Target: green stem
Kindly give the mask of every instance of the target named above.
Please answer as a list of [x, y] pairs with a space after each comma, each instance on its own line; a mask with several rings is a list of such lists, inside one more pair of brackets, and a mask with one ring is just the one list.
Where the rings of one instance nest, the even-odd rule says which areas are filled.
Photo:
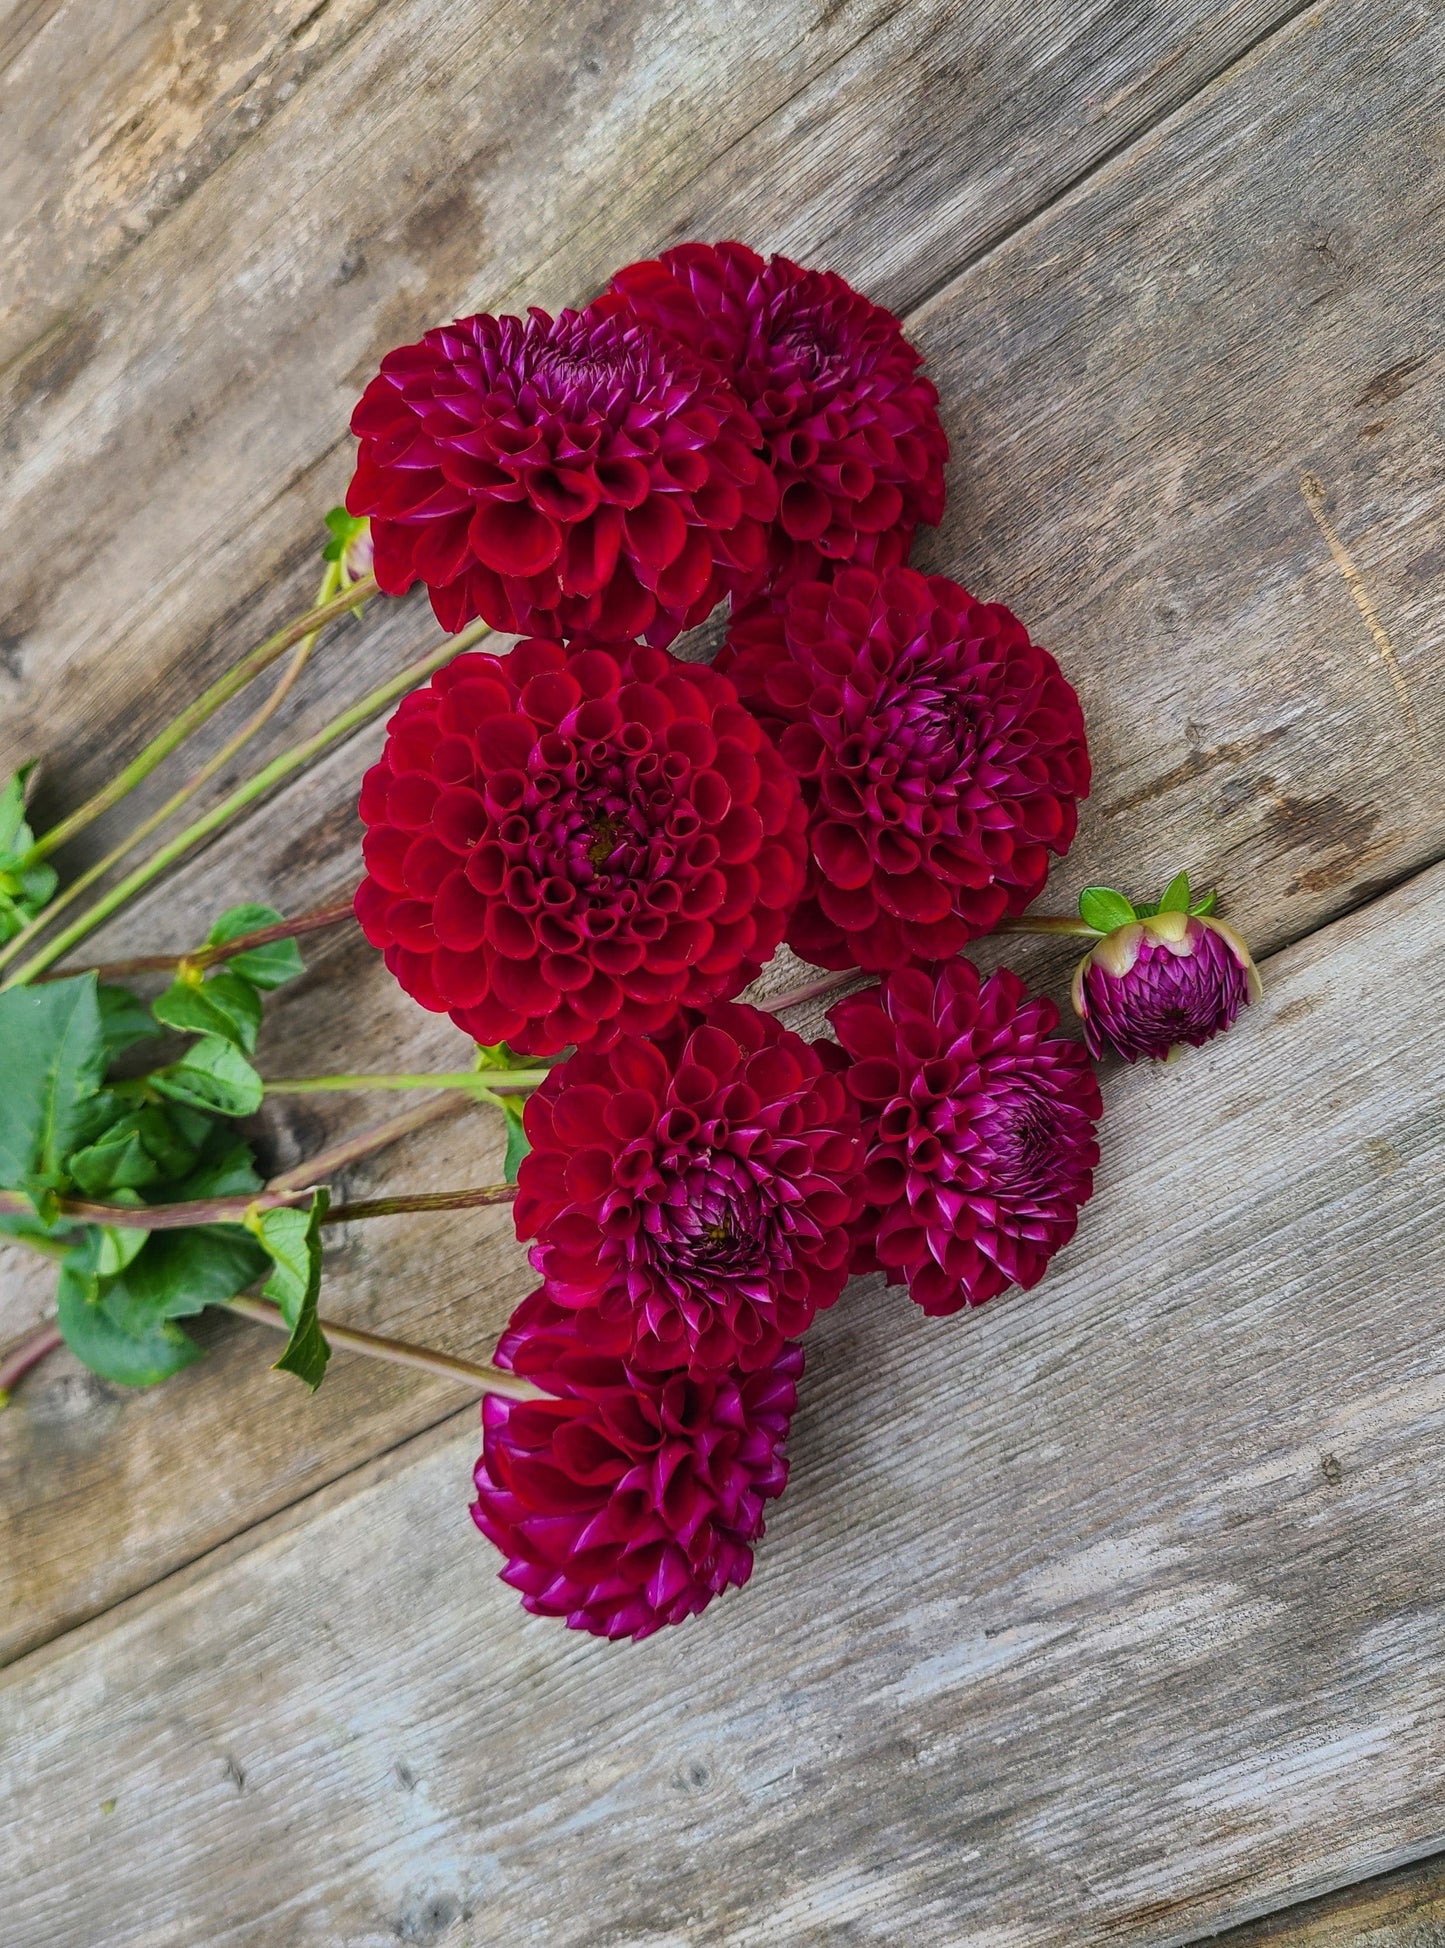
[[992, 931], [998, 934], [1030, 934], [1071, 936], [1097, 940], [1103, 937], [1100, 931], [1079, 918], [1041, 915], [1033, 916], [1027, 915], [1000, 922]]
[[153, 854], [0, 984], [6, 988], [24, 983], [58, 959], [176, 861], [283, 780], [304, 767], [342, 737], [371, 719], [489, 631], [484, 624], [474, 624], [401, 672], [350, 707], [310, 737], [288, 749]]
[[[412, 1368], [521, 1402], [546, 1398], [544, 1391], [523, 1378], [492, 1366], [468, 1361], [428, 1349], [343, 1326], [327, 1318], [319, 1318], [318, 1324], [331, 1345]], [[285, 1333], [291, 1330], [278, 1307], [265, 1300], [245, 1295], [229, 1301], [229, 1310]]]
[[334, 926], [354, 918], [354, 901], [349, 900], [241, 934], [221, 943], [212, 944], [180, 954], [141, 956], [80, 968], [50, 969], [35, 977], [39, 983], [94, 973], [102, 983], [124, 980], [138, 974], [172, 972], [184, 967], [198, 972], [253, 949]]
[[135, 788], [180, 744], [257, 675], [302, 638], [356, 608], [378, 591], [374, 576], [368, 575], [335, 595], [323, 608], [311, 607], [260, 643], [173, 719], [114, 779], [35, 841], [23, 863], [28, 866], [45, 859]]
[[[245, 1224], [252, 1214], [308, 1203], [317, 1180], [304, 1187], [272, 1187], [252, 1194], [151, 1205], [117, 1205], [71, 1198], [56, 1199], [57, 1216], [77, 1222], [148, 1231], [186, 1229], [209, 1224]], [[504, 1184], [437, 1192], [407, 1194], [337, 1205], [323, 1215], [322, 1224], [335, 1224], [375, 1216], [471, 1209], [515, 1201], [516, 1185]], [[0, 1190], [0, 1214], [31, 1214], [34, 1208], [22, 1194]], [[58, 1241], [38, 1240], [48, 1249], [57, 1243], [62, 1254], [71, 1247]]]
[[480, 1094], [529, 1092], [544, 1082], [549, 1072], [546, 1068], [531, 1070], [502, 1070], [401, 1074], [347, 1074], [267, 1079], [264, 1084], [266, 1095], [292, 1095], [339, 1091], [427, 1089], [442, 1090], [467, 1090]]
[[[16, 957], [36, 935], [44, 931], [83, 894], [194, 797], [216, 775], [225, 768], [276, 714], [300, 677], [322, 630], [317, 628], [302, 639], [282, 677], [262, 707], [176, 792], [61, 892], [0, 951], [0, 967]], [[339, 564], [328, 564], [315, 607], [323, 608], [339, 584]]]

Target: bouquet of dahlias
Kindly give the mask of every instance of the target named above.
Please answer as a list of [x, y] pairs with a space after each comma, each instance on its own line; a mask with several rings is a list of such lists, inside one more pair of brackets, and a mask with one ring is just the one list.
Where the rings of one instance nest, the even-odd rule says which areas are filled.
[[[1166, 1058], [1227, 1028], [1258, 987], [1247, 947], [1180, 874], [1153, 905], [1091, 886], [1073, 918], [1027, 914], [1074, 834], [1091, 771], [1081, 706], [1063, 670], [1009, 610], [907, 565], [916, 529], [940, 519], [948, 448], [935, 391], [896, 319], [833, 275], [727, 243], [688, 244], [626, 269], [583, 311], [461, 319], [387, 355], [352, 415], [360, 450], [345, 509], [333, 510], [318, 603], [217, 682], [102, 792], [36, 839], [19, 773], [0, 806], [0, 1230], [59, 1261], [58, 1322], [0, 1363], [0, 1396], [59, 1339], [110, 1380], [149, 1385], [200, 1356], [178, 1320], [216, 1303], [286, 1330], [281, 1366], [319, 1385], [333, 1343], [467, 1379], [485, 1390], [473, 1515], [528, 1609], [608, 1637], [642, 1637], [747, 1580], [769, 1500], [782, 1493], [806, 1332], [855, 1272], [879, 1269], [932, 1316], [1037, 1284], [1092, 1193], [1102, 1099], [1090, 1057]], [[353, 915], [409, 997], [454, 1021], [478, 1049], [464, 1073], [261, 1079], [251, 1063], [265, 994], [301, 969], [296, 937], [351, 915], [234, 907], [192, 951], [58, 974], [53, 963], [194, 845], [345, 732], [395, 703], [383, 751], [360, 790], [364, 870]], [[320, 1317], [321, 1231], [335, 1218], [509, 1201], [537, 1277], [486, 1368], [347, 1329]], [[450, 1092], [265, 1184], [239, 1123], [271, 1093], [366, 1086], [462, 1091], [507, 1119], [507, 1183], [332, 1207], [327, 1180], [456, 1099]], [[401, 596], [420, 581], [448, 641], [187, 825], [58, 931], [60, 914], [186, 803], [275, 712], [329, 622], [375, 595]], [[118, 848], [62, 890], [49, 856], [144, 777], [223, 702], [290, 650], [274, 693], [224, 749]], [[1058, 1011], [1006, 968], [984, 980], [963, 950], [993, 931], [1079, 934], [1090, 942], [1072, 991], [1085, 1042], [1058, 1036]], [[825, 973], [764, 1009], [738, 999], [783, 944]], [[728, 633], [712, 664], [678, 661], [670, 645], [725, 603]], [[811, 1044], [778, 1021], [788, 1003], [847, 987]], [[150, 972], [171, 980], [148, 1005], [125, 982]], [[161, 1034], [189, 1038], [146, 1064], [135, 1052]], [[502, 654], [476, 647], [492, 630], [520, 638]]]

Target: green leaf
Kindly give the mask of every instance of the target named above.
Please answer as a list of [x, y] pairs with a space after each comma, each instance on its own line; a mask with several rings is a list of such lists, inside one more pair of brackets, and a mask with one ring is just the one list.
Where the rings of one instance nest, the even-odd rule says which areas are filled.
[[254, 1051], [262, 1017], [261, 995], [250, 980], [224, 968], [199, 984], [179, 978], [151, 1006], [157, 1022], [181, 1032], [220, 1036], [250, 1054]]
[[1190, 891], [1187, 871], [1181, 871], [1171, 881], [1157, 904], [1156, 911], [1161, 912], [1171, 911], [1188, 912], [1190, 901]]
[[94, 973], [33, 987], [15, 987], [0, 993], [0, 1185], [19, 1189], [29, 1177], [59, 1182], [62, 1163], [85, 1127], [87, 1105], [100, 1089], [108, 1058], [97, 997]]
[[120, 986], [100, 985], [97, 990], [102, 1032], [109, 1055], [113, 1058], [137, 1042], [155, 1037], [156, 1025], [147, 1006], [129, 990]]
[[68, 1346], [85, 1365], [105, 1379], [128, 1386], [149, 1386], [168, 1378], [202, 1357], [202, 1350], [181, 1329], [163, 1320], [139, 1326], [115, 1317], [109, 1301], [114, 1288], [95, 1274], [68, 1263], [62, 1264], [58, 1286], [58, 1325]]
[[243, 1196], [261, 1189], [262, 1180], [255, 1168], [251, 1147], [245, 1138], [224, 1124], [213, 1124], [194, 1171], [168, 1193], [177, 1202], [206, 1198]]
[[330, 540], [322, 550], [322, 560], [333, 562], [342, 560], [349, 545], [366, 526], [366, 517], [355, 517], [349, 514], [344, 506], [336, 506], [329, 510], [325, 517], [325, 524], [331, 536]]
[[[286, 939], [243, 951], [226, 964], [257, 988], [271, 991], [304, 972], [304, 962], [295, 939]], [[235, 906], [219, 917], [208, 937], [208, 945], [224, 944], [242, 935], [281, 923], [284, 916], [272, 907], [253, 903]]]
[[72, 1154], [66, 1165], [67, 1174], [86, 1197], [108, 1197], [120, 1189], [143, 1190], [163, 1180], [164, 1172], [145, 1144], [140, 1133], [138, 1116], [132, 1114], [110, 1128], [94, 1143]]
[[106, 1225], [90, 1227], [100, 1236], [94, 1269], [103, 1277], [112, 1277], [124, 1271], [138, 1255], [152, 1234], [139, 1228]]
[[0, 858], [23, 857], [33, 842], [25, 817], [26, 786], [36, 767], [33, 759], [12, 774], [0, 795]]
[[504, 1163], [505, 1182], [517, 1183], [520, 1163], [530, 1152], [531, 1146], [524, 1129], [522, 1107], [504, 1098], [503, 1105], [507, 1139]]
[[1190, 906], [1188, 910], [1193, 916], [1206, 917], [1214, 913], [1217, 905], [1217, 889], [1211, 888]]
[[1137, 916], [1133, 904], [1121, 894], [1107, 887], [1093, 886], [1083, 890], [1079, 897], [1079, 912], [1084, 921], [1101, 933], [1106, 934], [1132, 922]]
[[230, 1042], [218, 1036], [208, 1036], [195, 1044], [180, 1061], [153, 1073], [149, 1079], [152, 1088], [177, 1101], [213, 1113], [236, 1117], [252, 1114], [260, 1105], [264, 1092], [262, 1080], [243, 1054]]
[[120, 1278], [113, 1283], [107, 1298], [108, 1311], [129, 1330], [140, 1330], [157, 1320], [195, 1315], [209, 1305], [224, 1304], [254, 1282], [265, 1270], [269, 1259], [255, 1239], [239, 1225], [208, 1225], [149, 1233], [145, 1246]]
[[314, 1391], [321, 1384], [331, 1352], [318, 1320], [317, 1307], [322, 1268], [320, 1226], [329, 1204], [329, 1192], [323, 1187], [316, 1189], [309, 1209], [277, 1209], [260, 1214], [259, 1225], [261, 1239], [273, 1260], [273, 1271], [263, 1290], [279, 1307], [292, 1332], [286, 1347], [275, 1365], [276, 1369], [294, 1373]]

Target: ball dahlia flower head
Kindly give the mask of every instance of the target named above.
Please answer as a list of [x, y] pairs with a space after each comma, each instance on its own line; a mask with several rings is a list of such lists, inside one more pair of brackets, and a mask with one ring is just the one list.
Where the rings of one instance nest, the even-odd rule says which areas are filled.
[[685, 345], [726, 376], [759, 426], [780, 501], [769, 539], [769, 581], [776, 588], [829, 573], [836, 564], [852, 561], [881, 568], [905, 562], [917, 525], [937, 523], [944, 507], [943, 467], [949, 453], [933, 384], [920, 372], [921, 355], [904, 337], [897, 319], [831, 272], [806, 269], [779, 255], [765, 260], [744, 244], [690, 242], [617, 272], [610, 289], [631, 314]]
[[842, 1290], [848, 1274], [849, 1232], [861, 1209], [859, 1114], [837, 1072], [835, 1043], [810, 1044], [755, 1007], [726, 1003], [682, 1018], [655, 1040], [626, 1035], [607, 1051], [578, 1053], [556, 1068], [527, 1102], [524, 1120], [532, 1151], [521, 1162], [514, 1222], [544, 1283], [533, 1304], [539, 1314], [570, 1324], [580, 1345], [621, 1359], [636, 1373], [745, 1374], [772, 1367]]
[[366, 873], [354, 903], [360, 924], [406, 992], [484, 1045], [504, 1041], [528, 1056], [552, 1056], [568, 1046], [603, 1048], [622, 1034], [664, 1029], [678, 1010], [734, 995], [758, 974], [780, 941], [805, 875], [804, 812], [797, 783], [727, 679], [706, 666], [681, 664], [665, 652], [632, 644], [567, 652], [551, 641], [528, 638], [504, 656], [460, 654], [397, 707], [380, 761], [366, 773], [360, 800]]
[[871, 971], [948, 959], [1006, 918], [1020, 914], [1044, 887], [1051, 853], [1064, 854], [1076, 834], [1078, 802], [1090, 789], [1090, 765], [1081, 705], [1054, 659], [1004, 606], [980, 602], [954, 581], [912, 571], [845, 568], [830, 582], [801, 583], [775, 602], [759, 601], [735, 617], [718, 662], [801, 780], [808, 809], [809, 879], [786, 939], [801, 958], [833, 969], [856, 965]]
[[1047, 998], [1029, 996], [1018, 976], [1004, 968], [982, 982], [972, 962], [960, 957], [934, 970], [907, 968], [888, 974], [879, 985], [836, 1004], [828, 1016], [850, 1061], [844, 1077], [863, 1119], [865, 1209], [855, 1228], [854, 1272], [881, 1268], [931, 1316], [982, 1304], [1012, 1285], [1030, 1289], [1076, 1230], [1079, 1210], [1092, 1193], [1102, 1097], [1082, 1043], [1053, 1036], [1059, 1012]]
[[1080, 898], [1081, 915], [1105, 935], [1083, 958], [1075, 971], [1071, 997], [1091, 1052], [1097, 1060], [1110, 1048], [1128, 1062], [1169, 1059], [1179, 1046], [1200, 1046], [1232, 1025], [1242, 1007], [1260, 997], [1260, 979], [1248, 946], [1234, 929], [1212, 916], [1213, 894], [1191, 905], [1187, 874], [1180, 874], [1157, 905], [1135, 908], [1124, 896], [1107, 888], [1087, 888]]
[[761, 451], [761, 428], [714, 365], [605, 300], [580, 311], [468, 317], [387, 354], [351, 417], [361, 448], [345, 506], [371, 519], [376, 582], [394, 596], [423, 581], [442, 627], [455, 632], [477, 616], [498, 630], [563, 639], [643, 639], [660, 646], [706, 616], [724, 594], [757, 588], [766, 572], [767, 530], [777, 510], [777, 488]]
[[724, 1589], [747, 1582], [767, 1502], [781, 1494], [789, 1472], [784, 1450], [803, 1365], [802, 1348], [787, 1344], [765, 1365], [748, 1373], [646, 1375], [581, 1343], [574, 1315], [539, 1302], [539, 1294], [521, 1306], [497, 1350], [498, 1363], [530, 1378], [554, 1397], [522, 1404], [488, 1395], [483, 1404], [484, 1449], [475, 1471], [474, 1522], [506, 1558], [501, 1578], [520, 1591], [525, 1609], [602, 1637], [640, 1639], [697, 1613]]

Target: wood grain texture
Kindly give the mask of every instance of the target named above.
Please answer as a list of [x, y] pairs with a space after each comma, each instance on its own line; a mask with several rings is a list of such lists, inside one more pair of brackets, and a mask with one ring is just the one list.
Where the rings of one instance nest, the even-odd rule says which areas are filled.
[[[1441, 806], [1426, 761], [1401, 730], [1397, 700], [1293, 477], [1304, 463], [1339, 481], [1331, 505], [1397, 639], [1426, 740], [1439, 738], [1438, 589], [1427, 532], [1439, 504], [1438, 466], [1417, 409], [1437, 397], [1440, 365], [1397, 357], [1437, 331], [1437, 274], [1421, 258], [1438, 226], [1436, 178], [1411, 160], [1432, 140], [1428, 95], [1407, 83], [1439, 62], [1439, 31], [1415, 8], [1378, 18], [1341, 3], [1293, 24], [1158, 134], [970, 269], [918, 317], [956, 438], [951, 527], [927, 544], [928, 559], [1016, 602], [1084, 690], [1099, 769], [1095, 794], [1051, 904], [1092, 878], [1117, 876], [1146, 891], [1180, 865], [1223, 880], [1232, 910], [1262, 949], [1279, 945], [1440, 847]], [[7, 1650], [40, 1642], [447, 1413], [449, 1397], [425, 1383], [354, 1373], [332, 1407], [267, 1374], [250, 1330], [233, 1327], [206, 1365], [145, 1400], [109, 1392], [59, 1363], [0, 1418], [0, 1470], [29, 1484], [0, 1571]], [[683, 183], [675, 154], [640, 171], [635, 205], [621, 189], [578, 249], [624, 254], [608, 223], [747, 228], [747, 197], [766, 226], [807, 173], [831, 112], [856, 127], [860, 97], [881, 113], [923, 114], [919, 84], [881, 58], [909, 15], [876, 25], [843, 89], [818, 81]], [[356, 872], [355, 785], [380, 733], [365, 732], [107, 934], [107, 952], [176, 942], [177, 915], [210, 913], [242, 895], [297, 909], [342, 894]], [[355, 1240], [328, 1293], [339, 1315], [481, 1356], [520, 1288], [502, 1223], [479, 1217], [471, 1257], [408, 1229], [394, 1251]], [[279, 1001], [261, 1053], [272, 1071], [452, 1064], [456, 1038], [406, 1004], [355, 941], [310, 949], [324, 974]], [[290, 719], [291, 731], [429, 638], [424, 606], [412, 599], [338, 631]], [[1300, 186], [1354, 210], [1355, 268], [1316, 304], [1300, 297]], [[357, 1102], [287, 1110], [278, 1160], [378, 1112]], [[359, 1175], [350, 1191], [435, 1181], [441, 1131]], [[0, 1277], [0, 1332], [18, 1337], [45, 1302], [40, 1283]], [[445, 1159], [453, 1181], [476, 1181], [491, 1139], [473, 1122]], [[1016, 945], [1010, 958], [1058, 992], [1068, 955]], [[1362, 441], [1358, 403], [1398, 389], [1393, 426]], [[132, 655], [161, 655], [154, 639], [117, 659], [127, 720], [140, 713]], [[296, 550], [298, 506], [318, 502], [308, 474], [274, 531]], [[1197, 304], [1178, 297], [1180, 238], [1204, 283]], [[718, 101], [743, 95], [742, 75], [722, 50]], [[158, 1498], [148, 1468], [162, 1461], [185, 1492]], [[197, 193], [128, 264], [188, 221]], [[1331, 470], [1329, 447], [1386, 456]], [[97, 709], [98, 666], [83, 659], [86, 713]], [[212, 1465], [216, 1427], [231, 1427], [225, 1469]], [[187, 463], [172, 453], [168, 478], [179, 496]], [[237, 447], [238, 494], [256, 477]]]
[[1439, 1299], [1445, 1041], [1431, 959], [1445, 941], [1445, 867], [1274, 958], [1264, 998], [1234, 1033], [1168, 1070], [1111, 1074], [1101, 1186], [1089, 1219], [1044, 1286], [962, 1319], [927, 1322], [900, 1296], [861, 1280], [812, 1332], [790, 1481], [747, 1591], [641, 1647], [605, 1647], [522, 1615], [465, 1515], [475, 1418], [470, 1412], [67, 1640], [18, 1663], [0, 1681], [2, 1941], [17, 1943], [389, 1943], [703, 1944], [1179, 1942], [1425, 1851], [1445, 1834], [1439, 1638], [1445, 1354], [1432, 1324]]
[[1210, 1939], [1215, 1948], [1370, 1948], [1438, 1948], [1445, 1939], [1445, 1863], [1437, 1857], [1284, 1911]]

